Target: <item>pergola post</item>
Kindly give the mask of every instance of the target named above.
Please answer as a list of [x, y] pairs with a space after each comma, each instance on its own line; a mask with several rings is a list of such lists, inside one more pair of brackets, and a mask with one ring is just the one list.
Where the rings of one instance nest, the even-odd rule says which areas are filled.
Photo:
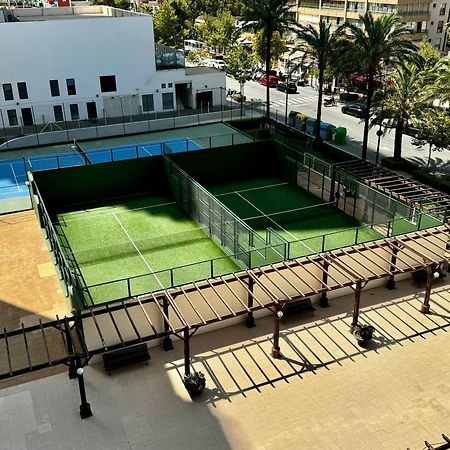
[[[427, 271], [427, 277], [425, 291], [424, 301], [422, 305], [421, 306], [421, 312], [428, 315], [430, 308], [429, 304], [430, 300], [431, 292], [433, 281], [434, 279], [439, 277], [439, 274], [438, 274], [436, 265], [433, 264], [426, 269]], [[434, 275], [437, 274], [437, 276]]]
[[331, 174], [330, 189], [330, 194], [329, 201], [331, 202], [335, 200], [335, 191], [336, 173], [336, 167], [334, 166], [332, 166]]
[[[395, 266], [397, 262], [397, 258], [398, 248], [397, 241], [393, 241], [393, 245], [391, 257], [391, 262], [390, 266], [389, 271], [394, 272], [395, 270]], [[396, 287], [395, 282], [394, 275], [390, 275], [388, 279], [386, 286], [387, 290], [394, 290]]]
[[[168, 335], [164, 337], [163, 342], [163, 349], [166, 351], [170, 351], [174, 349], [172, 341], [170, 335]], [[169, 305], [168, 300], [166, 296], [164, 296], [163, 299], [163, 310], [166, 317], [169, 318]], [[168, 321], [164, 317], [164, 332], [169, 332], [170, 328]]]
[[279, 358], [281, 354], [280, 353], [279, 339], [280, 329], [280, 323], [283, 316], [283, 313], [277, 304], [275, 315], [274, 313], [274, 330], [273, 345], [272, 349], [271, 354], [273, 358]]
[[189, 375], [190, 373], [190, 341], [189, 328], [186, 326], [183, 331], [184, 351], [184, 367], [185, 375]]
[[[248, 307], [250, 310], [253, 306], [253, 295], [254, 280], [250, 277], [249, 276], [248, 283], [248, 291], [249, 289], [247, 301]], [[251, 311], [247, 313], [247, 315], [245, 323], [248, 329], [249, 328], [255, 327], [255, 323], [254, 316], [252, 311]]]
[[74, 356], [74, 349], [73, 344], [70, 327], [67, 318], [65, 318], [64, 323], [65, 333], [67, 345], [68, 354], [69, 358], [69, 369], [68, 374], [70, 379], [74, 379], [77, 378], [77, 365]]
[[[323, 283], [322, 287], [325, 288], [328, 282], [328, 274], [329, 262], [325, 260], [323, 260], [322, 266], [323, 264], [322, 279]], [[328, 307], [329, 305], [326, 291], [324, 291], [321, 295], [320, 301], [319, 305], [323, 308]]]
[[350, 327], [350, 331], [352, 334], [355, 328], [358, 323], [359, 313], [361, 295], [362, 287], [362, 283], [361, 281], [357, 281], [354, 290], [355, 295], [354, 300], [353, 313], [353, 317], [352, 322]]

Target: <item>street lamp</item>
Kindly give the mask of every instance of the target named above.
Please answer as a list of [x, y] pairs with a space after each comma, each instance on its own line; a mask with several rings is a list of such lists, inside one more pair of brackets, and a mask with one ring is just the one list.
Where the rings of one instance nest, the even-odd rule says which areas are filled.
[[80, 367], [76, 370], [78, 381], [81, 401], [80, 410], [80, 415], [81, 419], [89, 418], [93, 415], [92, 412], [90, 405], [87, 401], [84, 380], [84, 369]]
[[288, 57], [287, 64], [287, 78], [286, 82], [285, 99], [285, 125], [287, 125], [288, 119], [288, 106], [289, 90], [290, 70], [290, 60]]

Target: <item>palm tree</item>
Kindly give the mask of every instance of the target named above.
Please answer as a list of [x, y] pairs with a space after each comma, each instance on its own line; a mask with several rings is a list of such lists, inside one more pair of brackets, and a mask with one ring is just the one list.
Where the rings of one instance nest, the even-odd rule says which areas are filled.
[[432, 74], [430, 81], [434, 83], [437, 96], [441, 102], [450, 102], [450, 88], [449, 90], [450, 82], [450, 59], [446, 58], [443, 58], [437, 62], [435, 69]]
[[319, 85], [316, 122], [315, 137], [316, 143], [320, 141], [320, 127], [322, 108], [322, 102], [324, 78], [324, 73], [327, 66], [332, 60], [339, 41], [343, 34], [344, 28], [340, 27], [333, 33], [330, 31], [331, 25], [327, 25], [322, 18], [317, 29], [310, 24], [308, 26], [300, 25], [298, 30], [296, 30], [296, 34], [301, 43], [292, 52], [298, 51], [303, 52], [302, 61], [302, 65], [306, 61], [317, 64], [319, 72]]
[[417, 47], [407, 38], [413, 31], [401, 23], [398, 16], [394, 14], [385, 15], [375, 19], [372, 14], [369, 12], [359, 17], [363, 27], [353, 24], [346, 24], [346, 28], [350, 31], [353, 41], [352, 51], [356, 52], [358, 58], [362, 63], [364, 68], [367, 81], [367, 94], [362, 151], [361, 159], [365, 160], [367, 156], [368, 135], [372, 101], [374, 90], [375, 78], [383, 63], [393, 67], [403, 61], [410, 59], [417, 51]]
[[282, 35], [284, 31], [292, 29], [293, 20], [290, 12], [291, 4], [291, 0], [243, 0], [243, 11], [242, 18], [245, 22], [244, 29], [251, 30], [255, 32], [262, 31], [266, 48], [265, 53], [265, 69], [267, 82], [266, 91], [266, 122], [269, 123], [270, 117], [270, 90], [268, 81], [271, 64], [271, 45], [273, 33], [277, 31]]
[[394, 147], [394, 159], [401, 159], [402, 143], [402, 139], [405, 126], [416, 123], [422, 112], [430, 106], [429, 102], [430, 86], [427, 82], [427, 71], [422, 64], [418, 64], [406, 62], [396, 68], [395, 72], [390, 77], [390, 83], [385, 89], [383, 94], [374, 95], [373, 102], [373, 109], [371, 115], [371, 125], [379, 124], [382, 120], [387, 128], [395, 128]]

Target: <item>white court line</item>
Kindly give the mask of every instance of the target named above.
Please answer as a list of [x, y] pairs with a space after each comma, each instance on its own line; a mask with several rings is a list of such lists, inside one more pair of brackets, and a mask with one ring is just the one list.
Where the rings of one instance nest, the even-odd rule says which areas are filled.
[[138, 146], [138, 152], [140, 147], [141, 148], [147, 153], [151, 156], [153, 156], [151, 152], [148, 150], [147, 151], [147, 147], [143, 146]]
[[[274, 187], [287, 185], [290, 183], [286, 182], [284, 182], [282, 183], [274, 184], [270, 185], [262, 186], [251, 188], [246, 189], [242, 189], [238, 192], [245, 192]], [[235, 194], [237, 192], [235, 191], [231, 191], [229, 192], [221, 193], [214, 196], [217, 197], [231, 194]]]
[[112, 214], [126, 235], [136, 250], [139, 255], [142, 259], [162, 289], [164, 289], [164, 287], [156, 275], [154, 271], [148, 263], [126, 230], [120, 221], [117, 217], [115, 213], [112, 213]]
[[[116, 214], [126, 213], [149, 209], [166, 206], [175, 205], [177, 202], [168, 202], [155, 205], [150, 205], [136, 208], [132, 209], [127, 209], [121, 210], [117, 209]], [[66, 219], [62, 220], [66, 223], [69, 222], [85, 220], [89, 220], [98, 217], [114, 214], [115, 207], [113, 207], [112, 210], [108, 210], [107, 212], [95, 214], [95, 215], [85, 217], [81, 217], [70, 219]], [[76, 214], [84, 214], [91, 210], [83, 210], [81, 211], [77, 211]], [[60, 221], [58, 221], [53, 224], [60, 224]]]
[[16, 185], [20, 192], [19, 185], [14, 169], [13, 166], [12, 162], [10, 165], [15, 181]]
[[[244, 197], [237, 191], [235, 191], [235, 193], [250, 205], [267, 218], [274, 224], [281, 229], [291, 236], [295, 241], [299, 240], [298, 238], [288, 231], [281, 226], [271, 218], [264, 213], [263, 211], [258, 208], [248, 200]], [[245, 220], [247, 219], [242, 219]]]

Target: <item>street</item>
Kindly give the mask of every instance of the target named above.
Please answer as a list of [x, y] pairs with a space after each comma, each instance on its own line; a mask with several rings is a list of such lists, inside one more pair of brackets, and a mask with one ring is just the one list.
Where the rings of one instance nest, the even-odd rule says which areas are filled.
[[[363, 120], [341, 113], [342, 104], [338, 101], [336, 107], [322, 107], [322, 121], [347, 128], [348, 138], [347, 144], [339, 147], [344, 150], [357, 156], [361, 155], [362, 140], [364, 125]], [[294, 110], [315, 118], [316, 114], [318, 92], [309, 87], [298, 87], [297, 94], [289, 94], [288, 112]], [[428, 157], [428, 146], [421, 148], [412, 145], [412, 137], [403, 135], [403, 143], [402, 156], [414, 162], [426, 165]], [[248, 100], [254, 99], [265, 102], [266, 88], [257, 82], [251, 81], [245, 84], [244, 94]], [[273, 88], [270, 90], [271, 96], [271, 105], [272, 113], [277, 112], [278, 117], [284, 117], [285, 111], [286, 94]], [[450, 173], [450, 159], [448, 153], [433, 152], [430, 168], [435, 169], [440, 172]], [[390, 130], [380, 139], [380, 158], [393, 156], [394, 138], [394, 130]], [[375, 162], [378, 137], [376, 133], [378, 127], [369, 129], [368, 159]], [[239, 90], [239, 85], [235, 80], [227, 77], [227, 88]]]

